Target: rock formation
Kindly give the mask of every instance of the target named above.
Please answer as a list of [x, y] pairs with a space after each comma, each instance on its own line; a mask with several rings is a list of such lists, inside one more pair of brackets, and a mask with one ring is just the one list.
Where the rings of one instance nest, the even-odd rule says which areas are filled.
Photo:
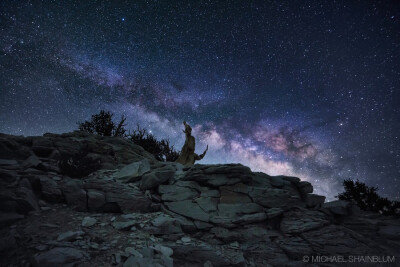
[[[63, 134], [48, 134], [38, 137], [23, 137], [0, 134], [0, 252], [1, 266], [220, 266], [304, 266], [311, 262], [313, 256], [347, 257], [352, 256], [396, 256], [395, 261], [399, 262], [400, 232], [400, 219], [361, 211], [351, 203], [343, 201], [325, 202], [325, 197], [313, 193], [313, 185], [296, 177], [270, 176], [264, 173], [252, 172], [248, 167], [237, 164], [183, 166], [179, 163], [159, 162], [150, 154], [128, 141], [117, 137], [103, 137], [77, 132]], [[57, 164], [60, 154], [76, 154], [82, 146], [87, 146], [91, 152], [86, 156], [99, 160], [103, 168], [81, 179], [76, 179], [63, 175]], [[329, 262], [314, 262], [314, 266], [331, 266]]]

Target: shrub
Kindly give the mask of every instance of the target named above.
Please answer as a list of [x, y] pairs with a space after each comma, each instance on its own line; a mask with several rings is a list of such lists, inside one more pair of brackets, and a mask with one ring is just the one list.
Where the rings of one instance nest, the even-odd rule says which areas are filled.
[[125, 126], [126, 117], [122, 116], [120, 122], [117, 124], [112, 121], [113, 114], [108, 111], [101, 110], [99, 114], [92, 115], [91, 120], [82, 123], [78, 123], [80, 132], [82, 131], [103, 136], [118, 136], [126, 138], [136, 144], [142, 146], [145, 150], [154, 155], [157, 160], [162, 161], [175, 161], [179, 156], [179, 154], [170, 143], [168, 139], [157, 140], [153, 134], [147, 132], [147, 130], [137, 125], [137, 129], [126, 134], [127, 130], [124, 128]]
[[101, 168], [101, 162], [92, 158], [88, 156], [89, 152], [88, 144], [87, 146], [82, 147], [79, 152], [73, 155], [66, 154], [62, 155], [58, 162], [58, 166], [62, 174], [75, 178], [80, 178], [88, 176], [91, 173], [96, 171]]
[[137, 125], [137, 129], [127, 135], [128, 139], [134, 143], [143, 147], [145, 150], [154, 155], [157, 160], [162, 161], [175, 161], [179, 156], [179, 152], [175, 151], [173, 146], [170, 146], [169, 140], [165, 139], [157, 140], [153, 134], [147, 132], [147, 130]]
[[94, 134], [97, 134], [103, 136], [116, 136], [125, 137], [126, 129], [124, 128], [126, 119], [126, 117], [122, 116], [118, 124], [114, 123], [112, 119], [113, 114], [108, 111], [101, 110], [99, 114], [92, 115], [91, 119], [90, 121], [86, 121], [82, 123], [78, 123], [79, 130]]
[[341, 193], [337, 196], [340, 200], [344, 200], [355, 201], [358, 206], [363, 210], [369, 211], [378, 212], [384, 215], [400, 215], [400, 202], [396, 201], [391, 201], [386, 198], [380, 197], [377, 193], [378, 187], [369, 187], [362, 183], [357, 180], [355, 183], [353, 180], [348, 179], [343, 181], [345, 192]]

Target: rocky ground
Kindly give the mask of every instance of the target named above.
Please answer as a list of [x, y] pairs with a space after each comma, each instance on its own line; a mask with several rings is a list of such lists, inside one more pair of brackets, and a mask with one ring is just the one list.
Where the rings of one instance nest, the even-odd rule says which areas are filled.
[[[344, 266], [349, 263], [331, 262], [325, 258], [312, 262], [313, 257], [319, 256], [328, 257], [332, 260], [349, 260], [349, 256], [378, 256], [373, 263], [365, 264], [366, 259], [360, 258], [352, 266], [396, 266], [400, 261], [400, 219], [361, 211], [350, 203], [342, 201], [325, 203], [325, 197], [314, 194], [312, 185], [295, 177], [275, 176], [255, 172], [239, 164], [211, 165], [198, 165], [188, 168], [176, 163], [161, 163], [141, 148], [121, 138], [103, 137], [76, 132], [61, 135], [47, 134], [41, 137], [22, 137], [0, 134], [0, 256], [1, 266], [252, 266]], [[62, 174], [57, 163], [61, 154], [76, 154], [83, 146], [89, 148], [90, 152], [87, 156], [100, 161], [102, 168], [86, 177], [77, 179]]]

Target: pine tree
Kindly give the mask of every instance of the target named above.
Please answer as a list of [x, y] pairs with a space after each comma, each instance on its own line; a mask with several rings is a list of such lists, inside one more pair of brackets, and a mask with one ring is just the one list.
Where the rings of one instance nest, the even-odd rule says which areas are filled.
[[343, 181], [345, 192], [340, 193], [337, 197], [341, 200], [353, 201], [363, 210], [369, 211], [378, 212], [384, 215], [400, 215], [400, 202], [396, 201], [391, 201], [386, 198], [380, 197], [377, 193], [378, 187], [370, 187], [358, 181], [354, 182], [355, 181], [349, 179]]

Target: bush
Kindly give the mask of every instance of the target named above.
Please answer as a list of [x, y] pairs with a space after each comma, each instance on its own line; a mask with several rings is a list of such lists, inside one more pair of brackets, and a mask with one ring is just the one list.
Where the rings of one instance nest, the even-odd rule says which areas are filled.
[[127, 138], [136, 144], [142, 146], [145, 150], [154, 155], [157, 160], [162, 161], [175, 161], [179, 157], [179, 153], [174, 150], [173, 146], [170, 147], [169, 140], [165, 139], [157, 140], [153, 134], [147, 132], [147, 130], [137, 125], [137, 129], [127, 135]]
[[175, 151], [173, 146], [171, 146], [168, 139], [157, 140], [153, 134], [149, 133], [144, 129], [137, 125], [137, 129], [132, 132], [126, 133], [125, 125], [126, 117], [123, 116], [118, 124], [114, 123], [112, 119], [113, 115], [112, 112], [101, 110], [99, 114], [92, 115], [91, 121], [86, 121], [82, 123], [78, 123], [80, 132], [82, 131], [103, 136], [118, 136], [126, 138], [136, 144], [142, 146], [145, 150], [154, 155], [157, 160], [162, 161], [175, 161], [179, 157], [179, 153]]
[[58, 166], [62, 174], [75, 178], [82, 178], [87, 176], [91, 173], [96, 171], [101, 168], [101, 162], [92, 158], [88, 156], [89, 151], [88, 145], [82, 147], [80, 151], [72, 156], [67, 154], [62, 155], [58, 162]]
[[378, 212], [384, 215], [400, 215], [400, 202], [396, 201], [391, 201], [386, 198], [380, 197], [377, 193], [378, 188], [374, 187], [369, 187], [362, 183], [357, 180], [355, 183], [353, 180], [348, 179], [343, 181], [343, 185], [345, 189], [345, 192], [339, 194], [337, 197], [341, 200], [355, 201], [360, 208], [360, 209], [368, 211]]
[[114, 136], [125, 137], [126, 129], [124, 128], [126, 119], [126, 117], [122, 116], [120, 122], [117, 124], [112, 121], [113, 114], [108, 111], [101, 110], [99, 114], [92, 115], [91, 119], [90, 121], [86, 121], [82, 123], [78, 123], [79, 130], [94, 134], [97, 134], [103, 136]]

